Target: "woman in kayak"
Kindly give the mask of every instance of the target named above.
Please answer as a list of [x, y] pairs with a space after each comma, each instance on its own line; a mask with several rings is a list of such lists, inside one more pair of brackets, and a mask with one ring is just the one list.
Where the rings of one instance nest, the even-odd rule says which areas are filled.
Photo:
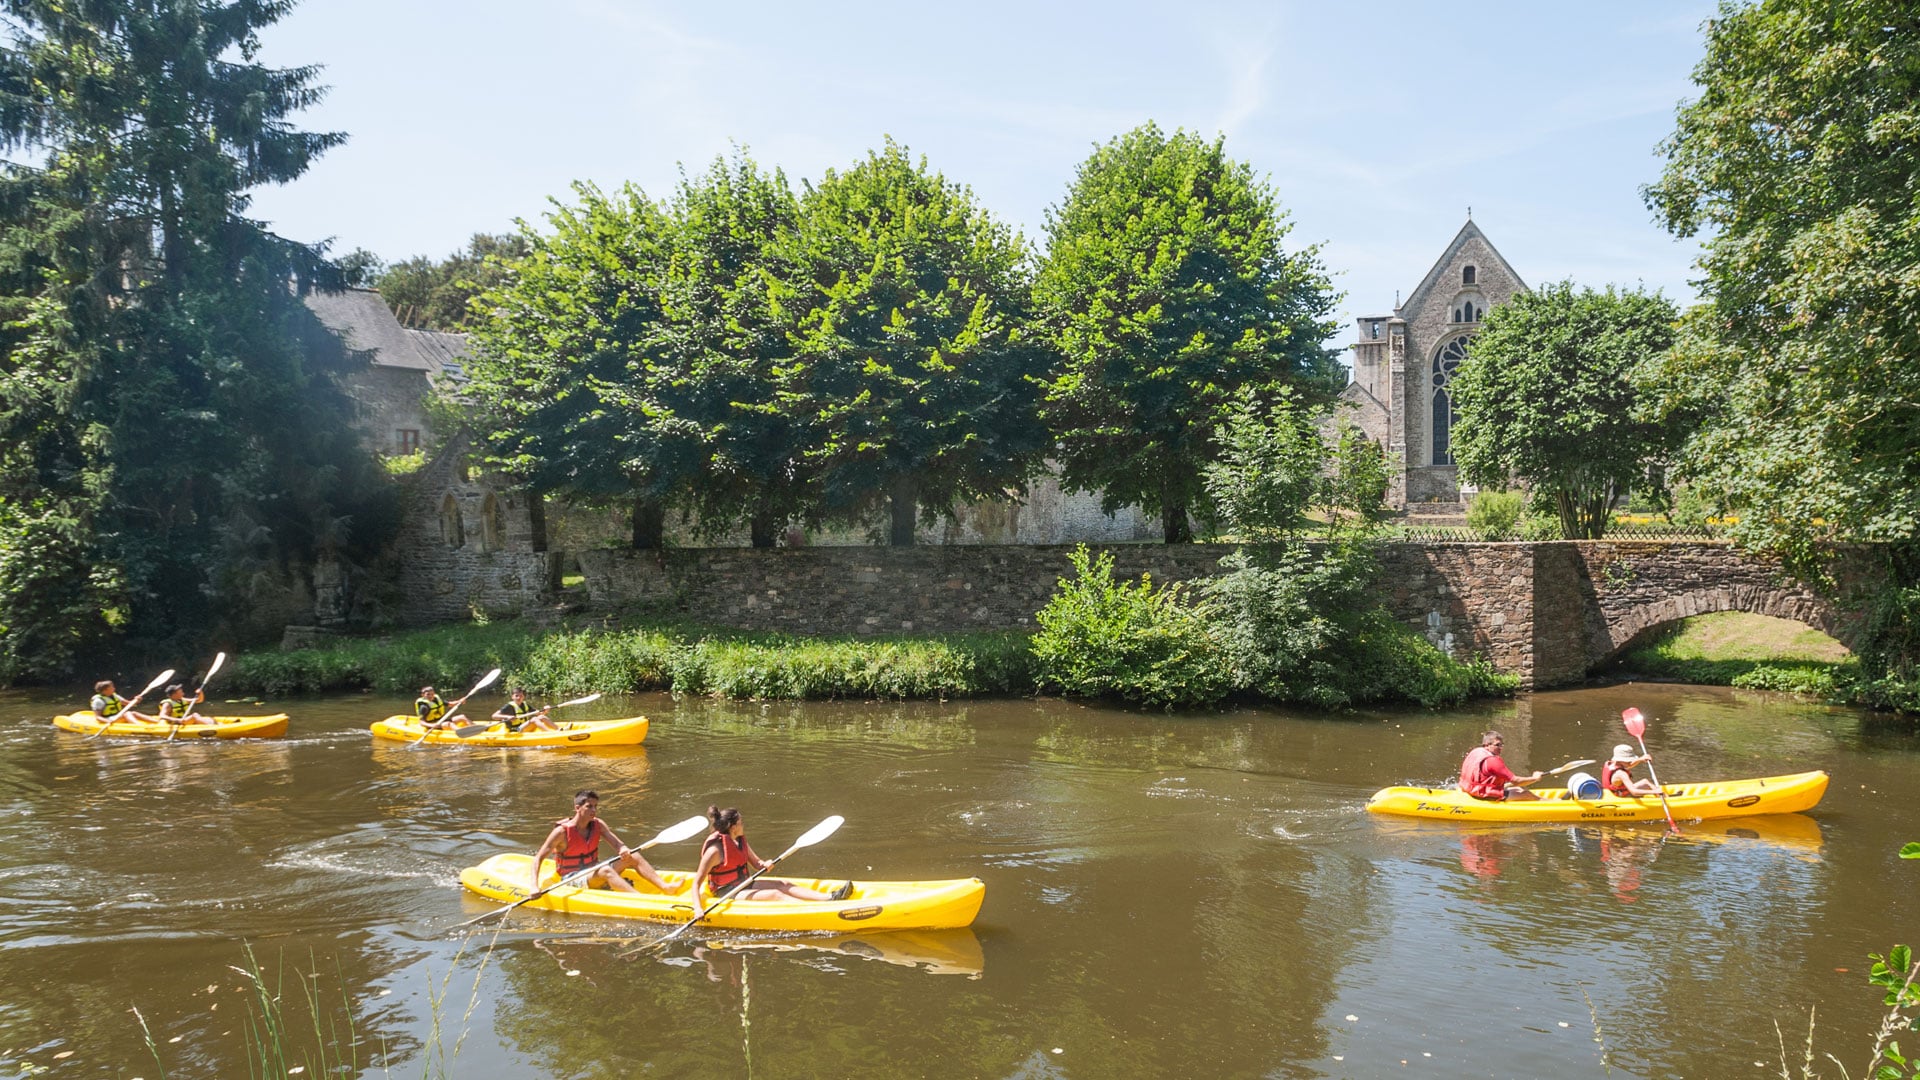
[[[713, 830], [704, 842], [695, 881], [695, 896], [723, 897], [758, 870], [771, 865], [757, 856], [746, 839], [739, 811], [734, 808], [721, 809], [711, 805], [707, 814]], [[784, 898], [817, 901], [842, 900], [852, 893], [852, 882], [848, 882], [829, 893], [805, 888], [783, 880], [761, 878], [734, 897], [740, 900], [776, 900]]]
[[597, 818], [598, 792], [583, 789], [575, 794], [573, 817], [559, 820], [534, 857], [531, 888], [535, 892], [541, 887], [540, 866], [549, 853], [554, 853], [558, 876], [562, 878], [600, 862], [599, 849], [603, 839], [618, 847], [618, 858], [588, 875], [582, 887], [600, 886], [623, 892], [639, 892], [620, 872], [630, 869], [660, 892], [670, 895], [679, 890], [663, 880], [642, 855], [624, 845], [606, 824]]
[[130, 701], [119, 697], [112, 680], [102, 680], [96, 683], [90, 707], [95, 716], [104, 722], [110, 723], [120, 720], [129, 720], [148, 723], [152, 718], [144, 714], [133, 711], [132, 706], [138, 703], [138, 697]]

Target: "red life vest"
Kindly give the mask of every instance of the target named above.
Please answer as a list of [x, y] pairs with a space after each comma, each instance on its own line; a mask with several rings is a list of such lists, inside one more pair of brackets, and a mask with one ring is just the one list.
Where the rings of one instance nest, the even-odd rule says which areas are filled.
[[573, 826], [571, 818], [558, 823], [564, 828], [564, 843], [556, 858], [556, 866], [561, 877], [599, 862], [598, 855], [602, 823], [596, 818], [589, 825], [583, 834]]
[[1631, 766], [1621, 766], [1610, 760], [1603, 765], [1601, 781], [1603, 788], [1617, 794], [1627, 794]]
[[703, 854], [717, 845], [720, 853], [719, 861], [709, 870], [707, 888], [717, 896], [737, 884], [751, 873], [744, 837], [738, 842], [728, 833], [713, 833], [703, 843]]
[[1488, 747], [1477, 747], [1468, 754], [1463, 764], [1459, 778], [1459, 787], [1473, 797], [1492, 800], [1505, 800], [1505, 779], [1492, 775], [1486, 768], [1486, 763], [1494, 756]]

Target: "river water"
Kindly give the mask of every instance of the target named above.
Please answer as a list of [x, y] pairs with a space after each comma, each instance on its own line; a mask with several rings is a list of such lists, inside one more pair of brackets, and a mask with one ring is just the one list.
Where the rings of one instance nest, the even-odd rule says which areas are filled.
[[[1895, 854], [1920, 833], [1913, 796], [1920, 741], [1861, 713], [1725, 689], [1632, 685], [1533, 696], [1449, 713], [1370, 713], [1336, 718], [1262, 710], [1181, 718], [1056, 701], [750, 704], [644, 696], [586, 706], [581, 719], [647, 713], [655, 721], [645, 749], [565, 753], [376, 744], [365, 725], [406, 703], [365, 695], [276, 703], [294, 716], [289, 738], [240, 743], [89, 740], [48, 725], [65, 704], [44, 694], [0, 693], [0, 1075], [230, 1077], [259, 1072], [247, 950], [281, 999], [288, 1067], [377, 1077], [901, 1077], [1726, 1076], [1779, 1071], [1781, 1029], [1796, 1072], [1814, 1008], [1814, 1043], [1860, 1076], [1880, 1014], [1866, 955], [1920, 936], [1920, 866]], [[661, 955], [630, 950], [658, 929], [522, 909], [473, 937], [452, 928], [490, 906], [458, 888], [457, 872], [498, 851], [533, 849], [581, 786], [599, 789], [603, 816], [631, 843], [715, 803], [740, 806], [761, 854], [770, 856], [831, 812], [847, 817], [840, 832], [783, 865], [797, 876], [982, 877], [986, 905], [972, 930], [820, 939], [693, 934]], [[1465, 828], [1371, 817], [1361, 807], [1379, 785], [1450, 776], [1483, 727], [1498, 726], [1519, 771], [1607, 753], [1629, 704], [1651, 716], [1648, 738], [1666, 782], [1827, 769], [1835, 783], [1812, 814], [1683, 829]], [[660, 866], [687, 867], [698, 843], [653, 852]], [[316, 1026], [331, 1032], [335, 1048], [317, 1058]]]

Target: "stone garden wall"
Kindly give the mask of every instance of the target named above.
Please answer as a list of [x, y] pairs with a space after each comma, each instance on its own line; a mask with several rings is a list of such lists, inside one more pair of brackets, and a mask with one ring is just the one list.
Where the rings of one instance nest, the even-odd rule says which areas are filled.
[[[1383, 549], [1382, 600], [1396, 616], [1457, 659], [1481, 656], [1533, 688], [1574, 683], [1646, 630], [1684, 616], [1722, 610], [1748, 611], [1801, 621], [1848, 641], [1852, 626], [1835, 606], [1770, 563], [1720, 543], [1598, 542], [1393, 544]], [[643, 604], [684, 613], [704, 622], [733, 627], [819, 634], [871, 634], [1028, 628], [1061, 577], [1069, 573], [1070, 546], [949, 545], [910, 548], [672, 549], [663, 552], [589, 551], [578, 554], [591, 598], [598, 605]], [[1150, 572], [1157, 582], [1191, 580], [1213, 574], [1228, 545], [1113, 544], [1116, 573], [1129, 579]]]

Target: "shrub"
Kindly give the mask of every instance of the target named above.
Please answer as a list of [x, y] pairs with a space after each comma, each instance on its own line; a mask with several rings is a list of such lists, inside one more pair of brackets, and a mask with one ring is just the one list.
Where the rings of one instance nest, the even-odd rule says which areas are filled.
[[1224, 698], [1231, 686], [1208, 623], [1213, 614], [1208, 605], [1189, 603], [1187, 587], [1179, 583], [1155, 589], [1149, 574], [1133, 584], [1114, 580], [1110, 551], [1091, 557], [1083, 544], [1070, 556], [1076, 576], [1062, 579], [1048, 605], [1036, 616], [1040, 629], [1031, 642], [1038, 684], [1075, 696], [1109, 696], [1148, 705], [1169, 708], [1211, 705]]
[[1477, 492], [1467, 511], [1467, 524], [1477, 532], [1483, 541], [1506, 541], [1516, 538], [1525, 502], [1525, 496], [1517, 491], [1489, 491]]

